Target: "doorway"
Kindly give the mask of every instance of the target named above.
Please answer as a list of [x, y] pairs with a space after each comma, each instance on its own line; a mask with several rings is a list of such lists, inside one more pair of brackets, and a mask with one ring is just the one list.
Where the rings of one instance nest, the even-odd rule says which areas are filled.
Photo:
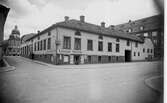
[[130, 62], [131, 60], [131, 51], [129, 50], [125, 50], [125, 62]]
[[80, 64], [80, 55], [74, 55], [74, 64], [77, 64], [75, 65]]

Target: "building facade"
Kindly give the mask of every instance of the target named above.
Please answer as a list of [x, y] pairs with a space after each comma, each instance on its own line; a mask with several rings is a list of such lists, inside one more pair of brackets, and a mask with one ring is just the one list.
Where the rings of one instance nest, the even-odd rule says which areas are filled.
[[8, 13], [10, 9], [0, 4], [0, 62], [2, 60], [3, 52], [3, 48], [1, 47], [3, 47], [4, 33], [4, 27]]
[[102, 21], [101, 26], [92, 24], [85, 22], [85, 18], [84, 16], [80, 16], [80, 20], [75, 20], [73, 19], [69, 20], [69, 17], [65, 16], [65, 21], [57, 23], [40, 32], [36, 35], [30, 38], [24, 43], [21, 46], [21, 51], [22, 55], [28, 54], [27, 55], [33, 54], [33, 58], [35, 59], [54, 64], [81, 64], [90, 63], [88, 64], [95, 63], [104, 63], [123, 62], [138, 61], [143, 60], [147, 60], [154, 57], [153, 43], [152, 43], [151, 39], [147, 38], [142, 39], [139, 37], [107, 28], [105, 27], [105, 23], [103, 22]]
[[126, 23], [113, 26], [112, 24], [109, 28], [111, 29], [115, 29], [120, 31], [125, 32], [131, 35], [135, 35], [139, 37], [146, 38], [150, 38], [154, 45], [154, 54], [156, 59], [159, 59], [163, 57], [164, 45], [163, 46], [164, 42], [163, 43], [164, 39], [164, 35], [163, 37], [164, 34], [163, 27], [164, 29], [163, 20], [164, 22], [163, 17], [162, 15], [156, 15], [154, 16], [148, 17], [133, 21], [131, 20], [130, 19], [128, 23]]
[[5, 52], [5, 55], [12, 56], [19, 56], [20, 54], [20, 46], [21, 42], [20, 44], [21, 41], [20, 36], [20, 32], [17, 27], [16, 25], [15, 27], [12, 31], [10, 35], [8, 40], [7, 40], [8, 42], [8, 46]]

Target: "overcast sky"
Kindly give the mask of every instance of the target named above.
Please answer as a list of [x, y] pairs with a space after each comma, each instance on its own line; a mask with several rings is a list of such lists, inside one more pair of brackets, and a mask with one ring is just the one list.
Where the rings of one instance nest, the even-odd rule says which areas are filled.
[[39, 29], [40, 31], [57, 22], [63, 21], [64, 20], [64, 16], [69, 16], [71, 20], [72, 19], [79, 19], [80, 14], [85, 16], [86, 23], [87, 22], [99, 25], [102, 21], [106, 22], [106, 26], [119, 24], [128, 22], [129, 19], [134, 20], [146, 17], [152, 16], [158, 14], [158, 10], [155, 7], [155, 3], [154, 5], [153, 0], [1, 0], [1, 4], [2, 3], [6, 5], [10, 8], [10, 11], [5, 25], [4, 36], [5, 34], [5, 39], [7, 39], [11, 33], [11, 31], [14, 27], [14, 25], [18, 25], [18, 29], [20, 30], [21, 34], [21, 36], [26, 34], [29, 33], [36, 33]]

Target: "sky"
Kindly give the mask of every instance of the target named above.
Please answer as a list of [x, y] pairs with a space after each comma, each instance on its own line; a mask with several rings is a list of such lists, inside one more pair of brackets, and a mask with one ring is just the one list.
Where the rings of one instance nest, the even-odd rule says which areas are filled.
[[19, 30], [20, 30], [21, 36], [30, 33], [37, 33], [38, 30], [42, 31], [43, 30], [51, 25], [56, 23], [57, 22], [64, 21], [64, 16], [69, 16], [71, 20], [72, 19], [76, 19], [78, 20], [81, 15], [85, 15], [85, 21], [91, 23], [98, 25], [100, 25], [101, 22], [105, 22], [107, 26], [111, 25], [115, 25], [128, 22], [130, 20], [135, 20], [155, 15], [159, 14], [158, 10], [156, 9], [155, 5], [152, 0], [1, 0], [0, 2], [10, 8], [10, 9], [6, 22], [4, 30], [4, 39], [8, 39], [8, 38], [11, 33], [12, 28], [13, 29], [15, 25], [17, 25]]

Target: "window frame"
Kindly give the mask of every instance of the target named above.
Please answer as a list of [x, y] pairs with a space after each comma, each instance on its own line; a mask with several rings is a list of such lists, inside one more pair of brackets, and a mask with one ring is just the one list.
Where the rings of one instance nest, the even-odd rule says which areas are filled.
[[[81, 50], [81, 38], [74, 38], [74, 50]], [[77, 43], [77, 40], [80, 40], [78, 41], [79, 43]], [[78, 48], [78, 47], [80, 47]], [[79, 46], [78, 45], [79, 45]]]
[[[71, 37], [69, 36], [64, 36], [63, 39], [63, 49], [71, 49]], [[67, 40], [68, 37], [69, 40]], [[66, 42], [65, 40], [66, 38]], [[68, 43], [69, 43], [69, 44], [68, 45]]]

